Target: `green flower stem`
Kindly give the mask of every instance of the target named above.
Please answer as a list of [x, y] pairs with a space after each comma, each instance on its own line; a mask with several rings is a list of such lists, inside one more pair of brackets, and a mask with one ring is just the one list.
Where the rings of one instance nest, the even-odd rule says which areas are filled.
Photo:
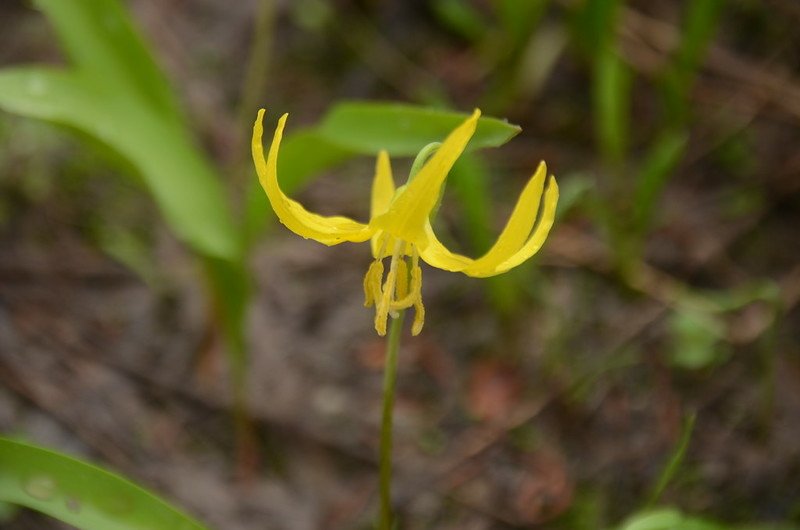
[[380, 484], [380, 511], [379, 530], [392, 530], [391, 492], [392, 464], [392, 450], [393, 414], [398, 358], [398, 353], [404, 318], [405, 311], [400, 311], [397, 317], [392, 319], [387, 336], [387, 346], [384, 373], [383, 404], [380, 437], [380, 455], [379, 462]]

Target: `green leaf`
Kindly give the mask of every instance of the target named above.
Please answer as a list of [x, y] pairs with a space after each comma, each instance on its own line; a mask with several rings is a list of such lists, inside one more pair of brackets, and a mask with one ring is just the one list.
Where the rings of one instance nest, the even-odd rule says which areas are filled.
[[738, 525], [725, 524], [696, 517], [684, 514], [675, 508], [662, 508], [640, 512], [630, 517], [618, 530], [748, 530], [797, 530], [798, 526], [791, 524], [769, 523]]
[[[383, 148], [394, 156], [414, 156], [423, 147], [432, 142], [441, 141], [456, 127], [467, 118], [468, 114], [437, 110], [402, 104], [365, 102], [349, 102], [339, 104], [329, 111], [317, 128], [320, 135], [331, 143], [364, 155], [375, 155]], [[521, 131], [520, 127], [499, 119], [481, 117], [477, 129], [469, 145], [469, 150], [502, 145]]]
[[684, 307], [673, 312], [669, 322], [673, 342], [670, 363], [681, 368], [693, 370], [705, 368], [719, 361], [727, 353], [723, 341], [725, 330], [724, 324], [719, 316], [711, 313], [688, 307]]
[[675, 509], [667, 508], [641, 513], [636, 515], [627, 521], [619, 530], [722, 530], [726, 528], [700, 519], [687, 517]]
[[178, 108], [166, 79], [158, 67], [121, 4], [116, 0], [35, 0], [35, 5], [45, 13], [57, 32], [63, 48], [78, 69], [95, 78], [97, 82], [113, 86], [129, 95], [135, 93], [151, 107], [164, 116], [178, 118]]
[[0, 437], [0, 501], [20, 505], [43, 513], [83, 530], [202, 530], [206, 528], [198, 522], [170, 505], [152, 493], [119, 476], [93, 465], [51, 450]]
[[228, 259], [236, 259], [240, 253], [239, 239], [226, 199], [226, 193], [216, 175], [194, 146], [183, 130], [166, 122], [152, 109], [142, 106], [127, 96], [99, 85], [88, 75], [47, 68], [26, 67], [0, 70], [0, 108], [22, 115], [76, 128], [109, 146], [135, 166], [176, 234], [201, 253]]

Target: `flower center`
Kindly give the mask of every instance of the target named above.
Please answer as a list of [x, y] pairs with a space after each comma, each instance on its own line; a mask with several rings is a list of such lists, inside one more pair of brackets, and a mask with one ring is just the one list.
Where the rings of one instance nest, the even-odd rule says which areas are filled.
[[[364, 278], [365, 307], [376, 306], [375, 329], [381, 337], [386, 334], [388, 317], [396, 318], [401, 311], [414, 306], [415, 316], [412, 328], [412, 335], [418, 335], [424, 325], [424, 308], [421, 297], [421, 269], [419, 265], [419, 255], [415, 246], [399, 239], [391, 238], [385, 234], [381, 236], [380, 249], [376, 258], [370, 266]], [[390, 239], [395, 241], [391, 257], [389, 269], [384, 278], [384, 268], [383, 261], [385, 248]]]

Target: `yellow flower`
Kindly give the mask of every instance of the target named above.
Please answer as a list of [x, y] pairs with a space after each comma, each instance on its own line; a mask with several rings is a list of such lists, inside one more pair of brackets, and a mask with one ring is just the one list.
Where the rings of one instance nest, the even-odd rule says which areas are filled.
[[[282, 223], [298, 235], [329, 245], [370, 240], [374, 259], [364, 278], [365, 306], [376, 305], [375, 328], [379, 335], [385, 335], [388, 316], [411, 307], [416, 310], [411, 332], [415, 335], [421, 331], [424, 321], [424, 307], [422, 303], [420, 258], [431, 266], [476, 277], [487, 277], [499, 274], [519, 265], [537, 252], [544, 242], [553, 223], [558, 197], [558, 187], [554, 177], [547, 178], [546, 164], [542, 162], [523, 190], [507, 224], [492, 248], [477, 260], [450, 252], [438, 239], [431, 228], [429, 216], [437, 204], [442, 186], [451, 168], [463, 151], [475, 130], [480, 113], [478, 109], [451, 133], [408, 184], [396, 189], [387, 152], [381, 151], [378, 155], [372, 189], [370, 222], [364, 224], [343, 216], [324, 216], [309, 212], [302, 205], [286, 196], [280, 188], [277, 177], [278, 154], [285, 124], [288, 115], [284, 114], [279, 120], [269, 152], [265, 161], [262, 143], [264, 109], [260, 109], [254, 125], [252, 143], [252, 153], [260, 181], [273, 209]], [[391, 257], [388, 273], [384, 274], [383, 259]], [[542, 195], [545, 199], [539, 213]]]

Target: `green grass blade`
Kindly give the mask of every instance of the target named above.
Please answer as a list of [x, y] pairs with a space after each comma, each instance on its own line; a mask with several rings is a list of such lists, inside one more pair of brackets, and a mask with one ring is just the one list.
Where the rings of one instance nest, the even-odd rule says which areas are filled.
[[[393, 156], [413, 156], [427, 144], [441, 140], [469, 116], [463, 113], [444, 111], [403, 104], [364, 102], [349, 102], [339, 104], [329, 111], [317, 128], [320, 135], [330, 142], [363, 155], [375, 155], [384, 148]], [[520, 132], [520, 128], [500, 119], [482, 117], [468, 148], [472, 150], [487, 147], [496, 147], [502, 145]]]
[[[466, 232], [470, 238], [469, 242], [473, 255], [479, 256], [486, 252], [495, 241], [496, 233], [492, 230], [489, 180], [486, 167], [482, 159], [472, 153], [463, 154], [452, 168], [448, 186], [452, 188], [458, 197], [458, 203], [467, 227]], [[491, 301], [498, 314], [510, 315], [517, 306], [522, 292], [519, 288], [514, 275], [506, 274], [486, 279], [485, 283]]]
[[595, 78], [594, 87], [595, 129], [601, 152], [605, 160], [609, 163], [619, 167], [626, 158], [630, 118], [629, 114], [631, 73], [628, 68], [619, 57], [612, 46], [608, 45], [599, 50], [595, 58], [594, 71]]
[[685, 418], [681, 436], [674, 451], [659, 477], [658, 481], [651, 494], [647, 506], [651, 506], [657, 502], [669, 483], [674, 477], [684, 459], [690, 443], [694, 430], [696, 415], [691, 414]]
[[458, 0], [434, 0], [431, 4], [431, 8], [439, 20], [443, 23], [451, 30], [467, 40], [472, 41], [478, 41], [484, 36], [487, 30], [486, 19], [479, 11], [468, 3]]
[[609, 43], [614, 41], [616, 20], [620, 0], [586, 0], [583, 4], [576, 19], [577, 27], [576, 37], [582, 44], [588, 52], [594, 54]]
[[78, 69], [94, 77], [98, 82], [114, 86], [128, 94], [136, 94], [152, 108], [170, 119], [179, 117], [178, 108], [166, 78], [156, 64], [142, 39], [135, 29], [130, 18], [118, 0], [35, 0], [35, 5], [44, 12], [55, 29], [64, 50]]
[[158, 114], [121, 94], [97, 85], [94, 79], [81, 74], [52, 69], [28, 67], [0, 70], [0, 107], [10, 112], [73, 127], [109, 146], [135, 166], [176, 234], [201, 253], [228, 259], [236, 259], [240, 252], [238, 236], [222, 185], [212, 169], [199, 154], [183, 131], [164, 122]]
[[550, 0], [499, 0], [492, 4], [497, 13], [503, 29], [503, 37], [508, 39], [514, 48], [519, 47], [529, 38], [543, 16]]
[[656, 200], [657, 200], [668, 179], [680, 161], [685, 151], [688, 140], [688, 135], [681, 131], [666, 131], [651, 148], [641, 167], [635, 190], [633, 205], [633, 228], [639, 234], [644, 234], [649, 227]]
[[182, 512], [174, 508], [154, 494], [119, 476], [93, 465], [55, 451], [0, 437], [0, 501], [26, 507], [48, 515], [83, 530], [202, 530], [206, 527]]
[[724, 0], [696, 0], [688, 3], [683, 26], [682, 38], [674, 59], [664, 74], [663, 85], [667, 110], [667, 120], [673, 124], [679, 124], [687, 118], [687, 96], [709, 43], [715, 32], [724, 4]]

